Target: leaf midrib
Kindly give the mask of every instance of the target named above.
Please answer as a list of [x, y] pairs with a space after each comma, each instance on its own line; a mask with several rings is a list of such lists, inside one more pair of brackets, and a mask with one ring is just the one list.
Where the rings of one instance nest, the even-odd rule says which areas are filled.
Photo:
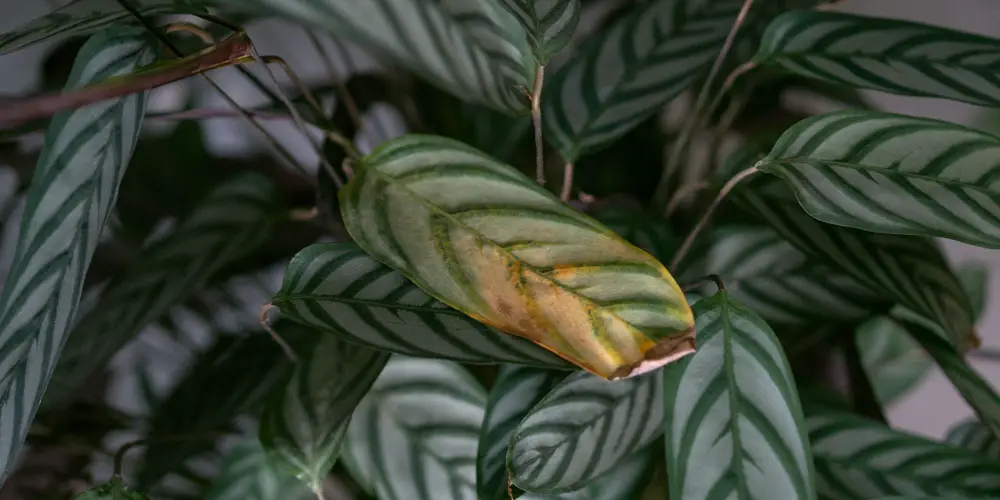
[[737, 497], [743, 499], [753, 498], [750, 494], [743, 465], [743, 447], [740, 432], [738, 418], [742, 411], [742, 404], [741, 399], [737, 393], [738, 389], [735, 372], [735, 361], [733, 353], [733, 338], [734, 334], [730, 314], [731, 306], [725, 291], [720, 291], [721, 309], [720, 315], [722, 323], [723, 347], [723, 363], [727, 384], [730, 412], [727, 425], [732, 436], [732, 452], [730, 463], [736, 478], [736, 488]]
[[777, 159], [763, 159], [756, 164], [761, 171], [768, 172], [779, 176], [781, 175], [768, 169], [773, 166], [780, 166], [793, 167], [788, 163], [804, 163], [818, 165], [828, 165], [833, 167], [844, 168], [864, 172], [877, 172], [887, 176], [893, 176], [923, 180], [947, 186], [973, 190], [997, 197], [1000, 193], [976, 184], [904, 171], [889, 167], [878, 167], [857, 163], [853, 163], [837, 160], [816, 159], [805, 157], [785, 157]]

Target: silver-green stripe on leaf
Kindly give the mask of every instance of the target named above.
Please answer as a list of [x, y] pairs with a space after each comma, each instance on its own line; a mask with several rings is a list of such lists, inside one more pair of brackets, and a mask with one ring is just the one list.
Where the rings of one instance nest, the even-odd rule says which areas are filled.
[[463, 500], [476, 498], [476, 451], [486, 403], [486, 391], [460, 366], [453, 362], [393, 356], [354, 414], [348, 430], [348, 444], [343, 452], [354, 455], [347, 462], [352, 468], [352, 474], [371, 486], [379, 500]]
[[[137, 140], [145, 110], [147, 93], [137, 93], [54, 115], [47, 130], [43, 150], [31, 182], [13, 261], [0, 298], [0, 437], [0, 485], [14, 464], [74, 318], [87, 270]], [[155, 44], [140, 31], [129, 29], [110, 29], [90, 38], [80, 50], [67, 83], [68, 89], [132, 72], [154, 60]]]
[[507, 479], [507, 457], [509, 447], [514, 431], [531, 409], [546, 396], [553, 387], [568, 376], [568, 372], [550, 370], [512, 365], [506, 365], [501, 367], [488, 396], [484, 421], [479, 440], [477, 462], [477, 490], [479, 500], [506, 500], [508, 496]]
[[256, 438], [247, 438], [234, 446], [225, 457], [222, 470], [207, 492], [203, 500], [305, 500], [313, 498], [313, 493], [291, 474], [283, 470], [275, 464]]
[[590, 214], [596, 219], [636, 246], [649, 253], [662, 262], [669, 262], [680, 244], [680, 240], [675, 236], [668, 220], [647, 214], [637, 208], [630, 208], [612, 205]]
[[460, 142], [438, 136], [410, 135], [388, 141], [357, 164], [355, 177], [338, 194], [346, 228], [357, 244], [375, 259], [398, 270], [430, 295], [478, 320], [500, 330], [529, 339], [592, 373], [613, 381], [651, 371], [693, 351], [693, 318], [682, 291], [662, 264], [597, 221], [568, 206], [518, 171]]
[[910, 434], [894, 430], [881, 423], [865, 419], [856, 415], [807, 407], [805, 421], [811, 442], [817, 475], [817, 489], [820, 497], [835, 500], [865, 500], [890, 495], [929, 495], [983, 497], [994, 493], [1000, 489], [1000, 463], [952, 445], [940, 443]]
[[744, 304], [767, 321], [775, 324], [800, 325], [829, 321], [848, 323], [864, 320], [874, 311], [888, 309], [890, 304], [873, 291], [846, 274], [832, 269], [794, 247], [771, 228], [764, 226], [723, 226], [713, 231], [697, 266], [689, 264], [699, 272], [682, 274], [682, 281], [692, 282], [707, 273], [719, 275], [725, 283], [732, 298]]
[[331, 333], [351, 342], [381, 350], [413, 356], [449, 359], [465, 363], [511, 363], [561, 369], [573, 368], [568, 362], [524, 339], [503, 333], [472, 319], [429, 296], [397, 271], [374, 260], [353, 243], [314, 244], [302, 250], [292, 259], [285, 273], [282, 288], [272, 300], [285, 316], [306, 325]]
[[766, 157], [757, 164], [760, 170], [778, 175], [790, 185], [803, 208], [812, 216], [825, 222], [876, 232], [943, 237], [989, 248], [1000, 248], [1000, 137], [941, 121], [873, 111], [842, 111], [808, 118], [787, 129]]
[[979, 105], [1000, 105], [1000, 40], [920, 23], [833, 12], [800, 10], [782, 14], [772, 21], [765, 32], [759, 51], [755, 58], [758, 63], [775, 63], [792, 72], [818, 80], [852, 87], [878, 90], [903, 95], [947, 98]]
[[635, 11], [617, 21], [581, 47], [578, 55], [554, 73], [545, 85], [542, 102], [546, 136], [560, 151], [567, 161], [574, 161], [582, 155], [603, 148], [661, 109], [663, 105], [707, 73], [733, 23], [742, 4], [742, 0], [651, 0], [635, 7]]
[[961, 422], [949, 429], [944, 440], [947, 442], [972, 451], [980, 453], [994, 460], [1000, 461], [1000, 439], [985, 425], [981, 422], [975, 419], [970, 419]]
[[545, 493], [567, 492], [579, 489], [616, 467], [625, 458], [648, 445], [662, 433], [663, 409], [663, 393], [662, 376], [656, 372], [620, 381], [609, 382], [585, 372], [577, 372], [559, 383], [523, 420], [514, 432], [508, 457], [513, 484], [526, 491]]
[[527, 493], [517, 498], [521, 500], [635, 500], [643, 497], [643, 493], [649, 485], [655, 463], [653, 454], [660, 451], [658, 447], [651, 445], [623, 459], [619, 464], [587, 486], [579, 490], [566, 493], [555, 494], [537, 493]]
[[863, 323], [856, 331], [855, 340], [866, 373], [881, 404], [887, 406], [912, 389], [929, 373], [933, 363], [930, 357], [899, 323], [886, 316], [876, 316]]
[[549, 58], [564, 48], [570, 40], [578, 24], [581, 8], [580, 0], [498, 0], [501, 4], [510, 11], [524, 28], [536, 60], [543, 65], [547, 63]]
[[222, 268], [253, 251], [270, 235], [270, 229], [279, 214], [279, 192], [270, 180], [256, 173], [240, 174], [213, 190], [177, 228], [173, 233], [151, 244], [124, 273], [109, 284], [97, 305], [81, 318], [72, 331], [57, 365], [45, 401], [46, 406], [64, 404], [98, 370], [105, 366], [115, 353], [137, 335], [141, 330], [202, 289], [209, 279]]
[[389, 358], [389, 354], [371, 349], [348, 344], [335, 336], [318, 334], [322, 336], [306, 357], [297, 364], [295, 373], [283, 389], [271, 400], [261, 416], [260, 429], [260, 441], [279, 465], [292, 472], [314, 491], [322, 491], [324, 478], [329, 474], [339, 455], [352, 413], [381, 372]]
[[432, 1], [414, 0], [212, 0], [215, 4], [242, 9], [250, 9], [270, 15], [279, 14], [295, 22], [323, 30], [333, 35], [353, 40], [426, 78], [429, 82], [465, 100], [480, 103], [502, 111], [515, 112], [528, 111], [528, 100], [525, 91], [534, 75], [532, 56], [523, 30], [511, 14], [493, 0]]
[[663, 368], [665, 431], [670, 497], [688, 500], [741, 499], [816, 499], [811, 454], [804, 430], [802, 411], [793, 377], [782, 347], [770, 327], [756, 314], [721, 291], [714, 296], [701, 300], [694, 306], [698, 347], [696, 354]]

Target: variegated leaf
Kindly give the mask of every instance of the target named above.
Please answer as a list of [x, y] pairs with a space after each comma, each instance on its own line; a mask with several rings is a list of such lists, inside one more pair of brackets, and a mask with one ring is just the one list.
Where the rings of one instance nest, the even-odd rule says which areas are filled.
[[758, 64], [775, 63], [790, 71], [822, 81], [851, 87], [871, 89], [904, 95], [947, 98], [979, 105], [1000, 105], [1000, 77], [997, 73], [1000, 63], [1000, 40], [910, 21], [895, 20], [828, 11], [797, 10], [780, 15], [771, 22], [764, 35], [756, 60]]
[[121, 477], [115, 476], [106, 484], [85, 491], [74, 497], [74, 500], [150, 500], [147, 496], [142, 493], [130, 490], [123, 481]]
[[614, 468], [627, 457], [648, 445], [663, 432], [663, 387], [661, 373], [655, 372], [621, 381], [609, 382], [585, 372], [578, 372], [563, 380], [530, 411], [514, 432], [508, 456], [508, 462], [513, 484], [527, 491], [542, 493], [554, 493], [578, 490]]
[[216, 188], [173, 233], [155, 242], [139, 255], [136, 262], [109, 285], [97, 305], [86, 314], [73, 329], [54, 373], [46, 398], [46, 405], [60, 405], [68, 401], [96, 370], [103, 368], [116, 352], [136, 336], [142, 329], [203, 288], [212, 276], [225, 266], [250, 253], [269, 237], [271, 226], [281, 215], [278, 191], [270, 180], [258, 174], [251, 173], [238, 176]]
[[395, 356], [387, 365], [367, 396], [362, 400], [349, 426], [345, 453], [353, 454], [347, 462], [360, 483], [369, 485], [380, 500], [463, 500], [476, 498], [476, 450], [486, 402], [486, 392], [461, 366], [452, 362]]
[[810, 117], [789, 128], [757, 167], [761, 170], [780, 176], [792, 187], [801, 205], [811, 216], [828, 223], [876, 232], [944, 237], [988, 248], [1000, 248], [1000, 189], [993, 177], [1000, 174], [1000, 161], [991, 160], [1000, 153], [1000, 137], [941, 121], [880, 112], [851, 110]]
[[855, 338], [865, 371], [881, 404], [886, 406], [892, 403], [919, 383], [930, 370], [933, 364], [931, 359], [916, 341], [912, 339], [906, 329], [887, 316], [877, 316], [867, 321], [858, 328]]
[[324, 480], [337, 460], [353, 412], [383, 369], [389, 358], [387, 353], [348, 344], [333, 336], [325, 335], [300, 363], [296, 365], [295, 373], [285, 387], [265, 408], [260, 422], [260, 441], [281, 466], [291, 471], [314, 491], [322, 490]]
[[273, 462], [256, 438], [247, 438], [234, 446], [226, 456], [220, 475], [210, 487], [204, 500], [307, 500], [313, 498], [313, 494], [290, 473], [283, 470]]
[[626, 458], [618, 465], [587, 486], [579, 490], [560, 494], [528, 493], [520, 496], [518, 500], [633, 500], [641, 498], [644, 490], [648, 487], [653, 471], [654, 462], [653, 457], [654, 452], [659, 452], [659, 448], [654, 445], [650, 445]]
[[477, 491], [479, 500], [504, 500], [508, 499], [507, 478], [507, 457], [509, 447], [514, 431], [533, 407], [538, 403], [560, 382], [568, 376], [568, 372], [564, 372], [512, 365], [501, 366], [488, 397], [483, 426], [480, 433], [477, 460]]
[[[0, 485], [10, 471], [36, 412], [75, 315], [87, 270], [137, 140], [145, 110], [147, 93], [138, 93], [55, 115], [46, 132], [45, 143], [27, 195], [27, 206], [23, 215], [13, 261], [0, 298], [0, 436]], [[155, 45], [140, 31], [129, 29], [111, 29], [92, 37], [80, 50], [67, 83], [69, 89], [131, 72], [155, 59]]]
[[546, 136], [561, 152], [564, 158], [571, 163], [583, 155], [603, 148], [655, 113], [669, 100], [679, 94], [709, 70], [742, 5], [742, 0], [652, 0], [638, 6], [581, 47], [580, 53], [558, 70], [546, 84], [542, 102]]
[[[800, 325], [831, 321], [847, 323], [857, 322], [871, 315], [873, 311], [887, 310], [891, 304], [878, 294], [845, 273], [836, 271], [802, 252], [786, 241], [771, 228], [764, 226], [723, 226], [713, 232], [697, 265], [690, 263], [685, 268], [703, 269], [710, 274], [717, 274], [723, 279], [732, 298], [744, 304], [767, 321], [777, 324]], [[686, 273], [679, 278], [684, 282], [699, 279], [698, 274]]]
[[1000, 461], [1000, 439], [985, 425], [981, 422], [975, 419], [969, 419], [961, 422], [948, 430], [945, 440], [947, 442], [966, 449], [980, 453], [994, 460]]
[[421, 75], [437, 86], [465, 100], [476, 102], [507, 112], [523, 112], [528, 110], [528, 100], [524, 90], [534, 78], [533, 58], [523, 29], [512, 15], [493, 0], [387, 0], [358, 2], [350, 0], [213, 0], [213, 4], [242, 9], [250, 9], [270, 15], [279, 14], [292, 21], [356, 41], [368, 48]]
[[523, 27], [534, 54], [539, 64], [545, 65], [551, 56], [557, 53], [565, 47], [570, 40], [578, 24], [581, 7], [580, 0], [499, 0], [501, 4], [511, 12]]
[[348, 232], [361, 248], [376, 259], [399, 270], [424, 291], [477, 320], [539, 344], [579, 366], [606, 379], [620, 379], [644, 373], [694, 351], [691, 312], [683, 293], [660, 261], [628, 243], [603, 225], [566, 205], [513, 168], [503, 164], [464, 144], [443, 137], [411, 135], [389, 141], [357, 164], [356, 175], [340, 193], [340, 206]]
[[695, 304], [698, 352], [663, 369], [665, 433], [671, 498], [696, 499], [732, 498], [744, 500], [757, 499], [816, 499], [811, 456], [802, 421], [802, 411], [791, 369], [780, 344], [770, 327], [754, 312], [734, 300], [724, 290]]
[[820, 497], [835, 500], [864, 500], [889, 495], [929, 495], [981, 497], [995, 493], [1000, 487], [1000, 463], [951, 445], [940, 443], [910, 434], [894, 430], [881, 423], [865, 419], [856, 415], [807, 407], [805, 422], [811, 442], [817, 475], [817, 487]]
[[281, 309], [284, 316], [304, 324], [333, 334], [357, 344], [406, 355], [449, 359], [465, 363], [514, 363], [569, 370], [572, 366], [558, 357], [524, 339], [503, 333], [482, 324], [430, 297], [397, 271], [374, 260], [353, 243], [314, 244], [300, 251], [291, 261], [285, 274], [282, 288], [271, 301]]
[[666, 219], [650, 216], [637, 209], [632, 209], [621, 206], [612, 205], [593, 213], [593, 217], [633, 244], [652, 255], [662, 262], [669, 262], [680, 243]]

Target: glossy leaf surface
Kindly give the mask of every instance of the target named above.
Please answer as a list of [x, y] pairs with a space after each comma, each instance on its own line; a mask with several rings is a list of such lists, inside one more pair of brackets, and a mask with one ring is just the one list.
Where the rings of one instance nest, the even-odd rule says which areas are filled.
[[942, 121], [871, 111], [843, 111], [807, 118], [788, 129], [758, 166], [763, 171], [778, 175], [790, 185], [803, 208], [812, 216], [825, 222], [874, 232], [942, 237], [990, 248], [1000, 248], [1000, 189], [994, 179], [1000, 172], [1000, 161], [994, 160], [1000, 152], [1000, 137]]
[[313, 494], [291, 474], [276, 466], [256, 438], [248, 438], [234, 446], [227, 455], [223, 464], [221, 473], [208, 490], [205, 500], [305, 500], [313, 498]]
[[1000, 461], [1000, 439], [987, 426], [975, 419], [968, 419], [957, 424], [948, 430], [944, 441], [966, 449], [980, 453], [995, 460]]
[[668, 474], [671, 498], [816, 499], [811, 456], [802, 421], [802, 411], [792, 373], [779, 341], [769, 326], [757, 314], [720, 291], [715, 296], [700, 300], [694, 308], [699, 349], [695, 354], [664, 368], [663, 377]]
[[829, 83], [905, 95], [947, 98], [974, 104], [993, 106], [1000, 104], [1000, 56], [1000, 40], [920, 23], [833, 12], [800, 10], [782, 14], [772, 21], [765, 32], [756, 60], [760, 63], [775, 63], [798, 74]]
[[353, 243], [314, 244], [300, 251], [289, 264], [281, 289], [271, 301], [288, 317], [306, 325], [331, 333], [353, 343], [381, 350], [413, 356], [449, 359], [465, 363], [510, 363], [567, 369], [573, 367], [569, 363], [524, 339], [503, 333], [474, 320], [427, 295], [399, 272], [373, 259]]
[[[73, 321], [87, 271], [137, 140], [145, 110], [146, 93], [140, 93], [55, 115], [46, 132], [44, 147], [30, 186], [11, 267], [0, 298], [0, 430], [0, 485], [5, 479], [16, 459]], [[114, 29], [103, 32], [87, 41], [78, 54], [67, 84], [71, 88], [130, 72], [153, 61], [156, 48], [142, 32], [131, 29]]]
[[652, 370], [693, 351], [692, 316], [684, 295], [660, 261], [628, 243], [600, 223], [567, 206], [519, 172], [466, 145], [441, 137], [413, 135], [389, 141], [359, 163], [356, 175], [340, 194], [340, 206], [348, 231], [359, 246], [376, 259], [399, 270], [423, 290], [483, 323], [536, 342], [586, 370], [608, 379], [626, 378]]
[[579, 19], [581, 7], [580, 0], [499, 0], [502, 5], [510, 11], [524, 28], [536, 60], [541, 64], [546, 64], [549, 58], [568, 44], [575, 30]]

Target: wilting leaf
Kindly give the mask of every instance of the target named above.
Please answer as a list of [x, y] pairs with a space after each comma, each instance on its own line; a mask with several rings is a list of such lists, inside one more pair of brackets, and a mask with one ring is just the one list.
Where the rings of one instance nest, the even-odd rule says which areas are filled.
[[508, 462], [514, 484], [527, 491], [551, 493], [578, 490], [613, 468], [628, 456], [651, 443], [662, 431], [663, 404], [662, 399], [662, 376], [657, 372], [611, 383], [585, 372], [577, 372], [561, 382], [531, 410], [514, 432]]
[[225, 458], [221, 473], [209, 489], [204, 500], [305, 500], [313, 498], [313, 494], [292, 475], [274, 464], [259, 442], [254, 438], [248, 438], [235, 445]]
[[593, 217], [633, 244], [652, 255], [662, 262], [669, 262], [680, 243], [666, 219], [648, 215], [637, 209], [633, 209], [613, 205], [592, 213]]
[[996, 71], [1000, 49], [1000, 40], [920, 23], [825, 11], [799, 10], [782, 14], [772, 21], [765, 33], [756, 59], [758, 63], [776, 63], [793, 72], [815, 79], [846, 86], [878, 90], [903, 95], [947, 98], [979, 105], [1000, 105], [1000, 79]]
[[697, 353], [664, 368], [663, 377], [668, 474], [671, 498], [816, 499], [811, 457], [802, 422], [803, 416], [791, 370], [780, 343], [769, 326], [750, 309], [728, 297], [727, 292], [721, 290], [715, 296], [701, 300], [694, 307], [698, 347]]
[[[4, 283], [0, 307], [0, 428], [4, 429], [0, 445], [0, 485], [16, 459], [75, 315], [85, 276], [137, 139], [145, 109], [147, 93], [138, 93], [53, 116], [46, 134], [43, 150], [29, 189], [12, 265]], [[143, 33], [130, 29], [112, 29], [89, 39], [78, 55], [67, 85], [71, 88], [133, 71], [155, 58], [155, 47]]]
[[561, 494], [527, 493], [517, 498], [521, 500], [632, 500], [643, 498], [642, 493], [649, 485], [653, 470], [653, 452], [659, 452], [659, 447], [651, 445], [623, 459], [620, 464], [587, 486], [579, 490]]
[[137, 261], [108, 285], [98, 304], [85, 315], [73, 329], [56, 369], [45, 400], [47, 406], [61, 404], [73, 396], [95, 371], [103, 368], [116, 352], [136, 336], [142, 329], [203, 288], [210, 278], [225, 266], [255, 250], [269, 236], [272, 224], [280, 214], [277, 189], [268, 179], [258, 174], [243, 174], [216, 188], [173, 233], [155, 242], [138, 256]]
[[542, 102], [546, 136], [560, 151], [567, 161], [574, 161], [582, 155], [603, 148], [658, 111], [667, 102], [707, 73], [734, 21], [743, 2], [739, 0], [702, 1], [698, 0], [652, 0], [638, 6], [581, 47], [578, 55], [558, 70], [546, 84]]
[[350, 345], [333, 336], [323, 336], [318, 343], [296, 367], [293, 377], [264, 410], [260, 426], [260, 441], [280, 466], [293, 472], [314, 491], [322, 489], [323, 480], [329, 473], [339, 455], [352, 413], [381, 372], [389, 358], [388, 354], [367, 348]]
[[336, 335], [354, 343], [392, 352], [421, 357], [445, 358], [466, 363], [513, 363], [555, 368], [570, 369], [571, 365], [549, 352], [521, 338], [503, 333], [486, 326], [428, 296], [399, 272], [374, 260], [352, 243], [313, 244], [300, 251], [289, 264], [281, 289], [272, 301], [286, 317]]
[[807, 406], [805, 423], [810, 437], [817, 475], [817, 487], [820, 497], [850, 500], [864, 500], [889, 495], [901, 495], [984, 496], [995, 493], [1000, 486], [1000, 464], [986, 457], [949, 445], [891, 429], [883, 424], [848, 413], [812, 409]]
[[975, 419], [970, 419], [961, 422], [948, 430], [945, 440], [947, 442], [966, 449], [980, 453], [994, 460], [1000, 461], [1000, 441], [986, 425]]
[[988, 248], [1000, 248], [1000, 192], [992, 177], [1000, 171], [1000, 162], [992, 160], [1000, 151], [1000, 138], [986, 133], [940, 121], [872, 111], [851, 110], [810, 117], [788, 129], [758, 166], [760, 170], [778, 175], [790, 185], [803, 208], [813, 217], [828, 223], [876, 232], [944, 237]]
[[[791, 325], [815, 324], [825, 322], [853, 323], [868, 317], [873, 311], [887, 310], [891, 304], [870, 289], [844, 273], [832, 269], [794, 247], [771, 228], [764, 226], [724, 226], [713, 232], [701, 255], [702, 262], [686, 265], [721, 277], [730, 290], [729, 295], [749, 308], [769, 322]], [[700, 277], [689, 273], [680, 277], [683, 283]]]
[[341, 210], [349, 233], [362, 249], [376, 259], [398, 269], [423, 290], [483, 323], [536, 342], [583, 368], [607, 379], [620, 379], [646, 372], [694, 351], [691, 312], [681, 290], [660, 262], [627, 242], [596, 221], [567, 206], [519, 172], [466, 145], [441, 137], [412, 135], [389, 141], [358, 163], [356, 175], [340, 194]]
[[124, 483], [120, 477], [115, 476], [107, 484], [90, 489], [81, 493], [75, 497], [75, 500], [149, 500], [149, 497], [139, 492], [131, 491]]
[[347, 463], [362, 484], [370, 483], [380, 500], [443, 500], [476, 498], [476, 449], [486, 401], [486, 392], [460, 365], [450, 362], [396, 356], [388, 363], [372, 389], [355, 412], [348, 431], [348, 444], [344, 451], [353, 455]]
[[508, 499], [506, 461], [513, 432], [533, 407], [552, 390], [554, 386], [567, 377], [568, 372], [564, 372], [512, 365], [506, 365], [501, 367], [488, 396], [484, 420], [479, 439], [477, 461], [477, 490], [479, 500], [504, 500]]
[[549, 58], [564, 48], [571, 39], [578, 23], [581, 9], [580, 0], [500, 0], [500, 3], [512, 13], [524, 29], [533, 52], [538, 62], [543, 65], [547, 63]]
[[465, 100], [477, 102], [504, 111], [519, 112], [528, 110], [528, 99], [523, 90], [534, 75], [531, 53], [523, 30], [511, 14], [493, 0], [438, 1], [400, 0], [385, 0], [376, 2], [292, 0], [215, 0], [215, 3], [236, 8], [251, 9], [271, 15], [280, 14], [298, 23], [351, 39], [424, 77], [429, 81]]
[[886, 316], [877, 316], [867, 321], [858, 328], [855, 338], [865, 371], [872, 383], [875, 393], [882, 405], [889, 405], [918, 384], [929, 371], [933, 363], [931, 359], [916, 341], [912, 339], [907, 331], [894, 320]]

